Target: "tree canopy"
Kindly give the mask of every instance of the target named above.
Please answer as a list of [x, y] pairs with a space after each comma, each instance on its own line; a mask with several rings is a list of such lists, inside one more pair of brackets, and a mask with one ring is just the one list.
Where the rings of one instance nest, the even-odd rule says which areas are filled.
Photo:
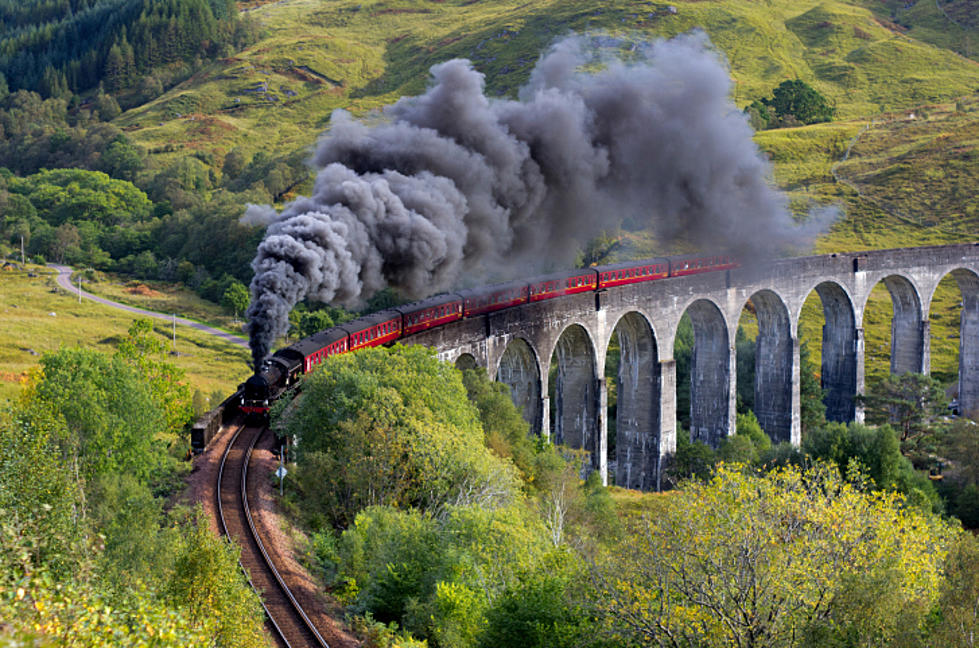
[[[312, 505], [318, 506], [334, 526], [342, 528], [352, 523], [357, 511], [372, 505], [412, 506], [436, 514], [447, 506], [478, 502], [493, 508], [511, 501], [517, 485], [513, 465], [494, 456], [483, 444], [483, 433], [456, 369], [439, 362], [429, 348], [396, 346], [392, 349], [369, 349], [330, 358], [304, 383], [303, 396], [285, 419], [284, 431], [298, 440], [297, 458], [300, 478]], [[325, 484], [319, 475], [335, 475]]]
[[954, 527], [938, 518], [904, 506], [901, 496], [891, 492], [863, 492], [843, 479], [835, 468], [819, 464], [805, 470], [789, 467], [761, 476], [722, 465], [707, 482], [689, 482], [654, 514], [633, 520], [631, 541], [615, 547], [607, 562], [598, 565], [599, 589], [598, 605], [606, 612], [615, 632], [642, 645], [700, 646], [919, 645], [927, 617], [939, 595], [944, 558], [955, 536]]

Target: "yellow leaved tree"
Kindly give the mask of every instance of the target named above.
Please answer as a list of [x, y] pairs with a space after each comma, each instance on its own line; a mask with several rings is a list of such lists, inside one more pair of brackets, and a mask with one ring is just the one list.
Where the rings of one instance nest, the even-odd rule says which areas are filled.
[[612, 633], [648, 646], [737, 646], [744, 647], [921, 645], [927, 615], [934, 607], [941, 587], [943, 561], [958, 531], [939, 518], [904, 505], [901, 495], [890, 492], [869, 492], [842, 478], [835, 467], [819, 464], [803, 470], [791, 466], [760, 476], [723, 463], [708, 482], [691, 482], [668, 496], [661, 512], [633, 520], [629, 540], [596, 565], [597, 599]]

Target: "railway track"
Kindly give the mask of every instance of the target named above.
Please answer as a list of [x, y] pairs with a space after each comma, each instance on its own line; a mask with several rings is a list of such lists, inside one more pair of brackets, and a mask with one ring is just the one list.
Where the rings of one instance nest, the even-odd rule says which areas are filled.
[[248, 506], [248, 465], [254, 448], [265, 429], [264, 427], [243, 426], [235, 431], [222, 456], [218, 475], [217, 508], [223, 533], [238, 543], [241, 548], [240, 563], [253, 588], [260, 594], [267, 616], [269, 629], [278, 645], [287, 648], [329, 648], [291, 592], [269, 557], [257, 532]]

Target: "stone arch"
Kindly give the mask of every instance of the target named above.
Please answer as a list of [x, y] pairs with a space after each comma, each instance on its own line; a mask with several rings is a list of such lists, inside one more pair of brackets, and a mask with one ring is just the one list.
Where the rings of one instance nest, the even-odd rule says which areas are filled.
[[728, 329], [723, 313], [712, 301], [700, 299], [690, 304], [686, 310], [692, 322], [694, 334], [694, 345], [691, 366], [690, 412], [691, 424], [690, 436], [692, 441], [701, 441], [715, 448], [730, 432], [732, 420], [731, 377], [731, 353]]
[[856, 403], [854, 397], [857, 392], [858, 382], [858, 339], [854, 307], [850, 296], [839, 283], [826, 281], [814, 287], [822, 303], [825, 323], [822, 334], [821, 385], [825, 392], [826, 418], [831, 421], [848, 422], [856, 419]]
[[617, 379], [616, 435], [615, 454], [615, 484], [627, 488], [649, 490], [656, 489], [660, 463], [660, 384], [658, 351], [654, 332], [646, 318], [638, 312], [629, 312], [620, 318], [613, 328], [618, 335], [620, 354]]
[[468, 353], [462, 353], [455, 359], [454, 366], [461, 371], [470, 370], [478, 368], [478, 364], [474, 356]]
[[958, 402], [959, 412], [972, 418], [979, 418], [979, 276], [975, 271], [960, 268], [950, 271], [961, 291], [962, 301], [959, 341], [959, 351]]
[[533, 433], [540, 434], [541, 411], [541, 372], [539, 360], [533, 347], [523, 338], [514, 338], [509, 343], [500, 359], [496, 375], [496, 381], [509, 385], [511, 399], [524, 418], [530, 425]]
[[926, 346], [927, 332], [923, 325], [923, 308], [917, 287], [905, 276], [895, 274], [886, 277], [882, 280], [891, 296], [892, 309], [890, 359], [890, 373], [899, 375], [907, 372], [927, 373]]
[[552, 359], [556, 364], [556, 371], [553, 378], [554, 398], [554, 415], [552, 419], [552, 438], [554, 442], [589, 451], [591, 467], [603, 470], [604, 441], [600, 424], [605, 420], [599, 416], [601, 390], [598, 377], [595, 347], [590, 336], [584, 327], [579, 324], [572, 324], [563, 330], [554, 348]]
[[794, 374], [794, 368], [797, 364], [797, 343], [792, 336], [791, 323], [787, 306], [777, 293], [766, 289], [754, 293], [750, 298], [758, 323], [758, 334], [755, 345], [754, 412], [761, 426], [775, 443], [794, 440], [794, 430], [793, 393], [793, 383], [799, 380]]

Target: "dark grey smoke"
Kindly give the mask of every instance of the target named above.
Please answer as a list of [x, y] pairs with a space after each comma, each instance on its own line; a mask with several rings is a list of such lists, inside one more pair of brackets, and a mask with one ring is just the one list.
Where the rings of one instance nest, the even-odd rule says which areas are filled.
[[253, 263], [252, 302], [248, 312], [253, 357], [259, 363], [275, 339], [287, 331], [289, 310], [303, 297], [351, 306], [389, 285], [415, 298], [450, 288], [464, 272], [569, 260], [582, 242], [629, 219], [653, 229], [660, 241], [695, 240], [705, 249], [729, 249], [752, 255], [797, 243], [805, 234], [790, 219], [784, 198], [769, 186], [770, 167], [751, 140], [751, 127], [729, 99], [729, 72], [702, 32], [668, 40], [636, 45], [629, 62], [598, 59], [584, 36], [562, 40], [541, 58], [517, 100], [491, 99], [484, 95], [484, 77], [462, 59], [433, 66], [431, 87], [421, 96], [400, 99], [368, 123], [336, 110], [314, 157], [319, 170], [311, 197], [298, 198], [278, 214], [269, 207], [250, 207], [245, 220], [269, 225]]

